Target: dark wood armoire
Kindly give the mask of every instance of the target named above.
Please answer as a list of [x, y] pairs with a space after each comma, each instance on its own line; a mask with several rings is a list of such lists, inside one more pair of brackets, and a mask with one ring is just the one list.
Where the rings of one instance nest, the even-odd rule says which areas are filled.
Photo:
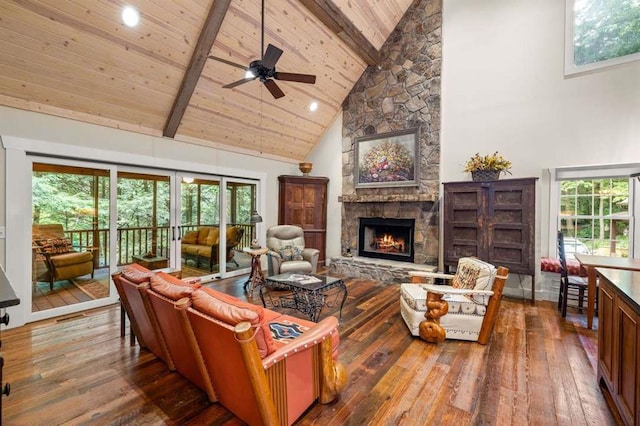
[[298, 225], [304, 230], [305, 240], [305, 247], [317, 248], [320, 252], [318, 266], [324, 266], [326, 253], [326, 230], [328, 177], [298, 176], [285, 176], [279, 176], [279, 211], [278, 224]]
[[[477, 257], [494, 265], [507, 267], [511, 273], [535, 276], [535, 186], [537, 178], [520, 178], [478, 182], [452, 182], [444, 184], [444, 263], [447, 267], [456, 266], [460, 257], [471, 256]], [[532, 277], [532, 301], [535, 300], [535, 281]]]

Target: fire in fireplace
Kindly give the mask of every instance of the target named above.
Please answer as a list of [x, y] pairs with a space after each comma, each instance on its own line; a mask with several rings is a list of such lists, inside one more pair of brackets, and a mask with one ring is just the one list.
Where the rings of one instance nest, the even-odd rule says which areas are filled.
[[358, 256], [413, 262], [414, 258], [414, 235], [415, 219], [366, 218], [360, 218], [359, 231]]

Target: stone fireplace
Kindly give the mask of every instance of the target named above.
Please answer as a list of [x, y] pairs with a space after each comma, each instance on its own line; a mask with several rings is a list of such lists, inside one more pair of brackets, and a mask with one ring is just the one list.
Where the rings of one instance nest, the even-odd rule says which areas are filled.
[[364, 257], [377, 258], [409, 262], [413, 262], [414, 258], [414, 248], [413, 243], [415, 219], [392, 219], [363, 217], [359, 218], [358, 247], [358, 255]]
[[[370, 66], [363, 74], [343, 103], [342, 196], [338, 198], [342, 203], [342, 247], [344, 257], [361, 256], [367, 245], [366, 241], [359, 239], [360, 218], [378, 218], [383, 224], [397, 219], [414, 221], [414, 228], [412, 241], [413, 263], [425, 265], [437, 265], [439, 249], [439, 221], [440, 117], [441, 25], [441, 0], [416, 0], [407, 11], [394, 31], [380, 50], [381, 58], [378, 66]], [[414, 186], [356, 187], [355, 177], [356, 161], [356, 138], [412, 128], [418, 128], [417, 180]]]

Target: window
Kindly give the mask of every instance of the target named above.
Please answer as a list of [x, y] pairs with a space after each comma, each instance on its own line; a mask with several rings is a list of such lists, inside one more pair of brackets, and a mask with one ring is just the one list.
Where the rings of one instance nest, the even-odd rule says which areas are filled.
[[565, 73], [567, 75], [583, 72], [640, 59], [640, 0], [566, 0]]
[[573, 258], [576, 253], [580, 253], [621, 257], [629, 257], [630, 236], [629, 177], [621, 178], [598, 178], [574, 180], [565, 180], [560, 182], [560, 193], [558, 223], [559, 229], [564, 233], [567, 258]]

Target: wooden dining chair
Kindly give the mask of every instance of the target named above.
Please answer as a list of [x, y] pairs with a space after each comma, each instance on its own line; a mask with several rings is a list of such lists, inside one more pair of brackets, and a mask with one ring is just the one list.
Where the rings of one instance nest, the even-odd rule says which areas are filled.
[[[587, 290], [588, 283], [586, 278], [576, 275], [570, 275], [568, 272], [564, 240], [564, 236], [562, 231], [558, 231], [557, 237], [558, 251], [558, 256], [560, 261], [561, 271], [560, 270], [561, 277], [558, 304], [558, 308], [561, 312], [562, 318], [566, 317], [567, 308], [569, 299], [577, 301], [577, 307], [581, 312], [584, 307], [584, 302]], [[597, 311], [598, 296], [596, 291], [596, 313]]]

